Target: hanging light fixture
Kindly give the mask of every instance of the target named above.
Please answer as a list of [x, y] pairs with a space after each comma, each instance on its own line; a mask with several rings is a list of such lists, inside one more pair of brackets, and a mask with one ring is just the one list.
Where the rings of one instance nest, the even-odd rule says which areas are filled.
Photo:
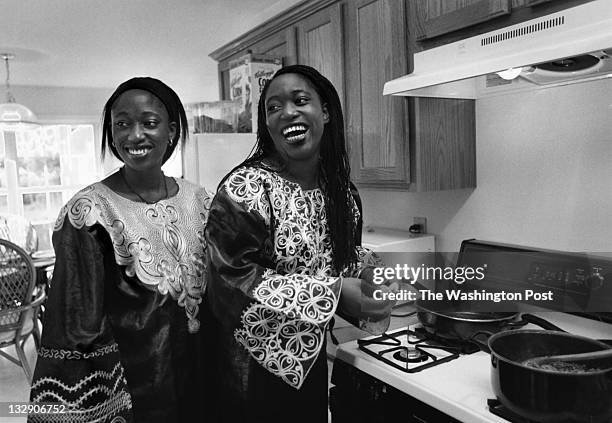
[[5, 61], [6, 75], [6, 85], [7, 99], [6, 103], [0, 104], [0, 129], [9, 130], [20, 130], [34, 128], [38, 126], [38, 120], [35, 114], [30, 109], [25, 106], [15, 102], [14, 98], [10, 91], [10, 79], [9, 60], [14, 59], [14, 54], [10, 53], [0, 53], [0, 58]]

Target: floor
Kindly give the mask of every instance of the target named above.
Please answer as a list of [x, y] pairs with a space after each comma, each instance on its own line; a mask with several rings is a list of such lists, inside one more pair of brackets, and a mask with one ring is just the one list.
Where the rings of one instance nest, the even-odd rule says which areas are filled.
[[[25, 402], [29, 401], [29, 393], [30, 387], [22, 368], [1, 357], [0, 358], [0, 403]], [[36, 360], [36, 353], [31, 336], [26, 343], [25, 348], [26, 356], [33, 371]], [[333, 360], [335, 348], [328, 338], [328, 381], [330, 381], [333, 364]], [[17, 417], [13, 418], [0, 415], [0, 423], [25, 423], [27, 419], [24, 417]], [[339, 338], [341, 342], [345, 341], [349, 331], [352, 333], [362, 332], [355, 328], [341, 330]], [[14, 347], [8, 347], [2, 350], [16, 357]], [[6, 408], [6, 405], [2, 404], [0, 409]], [[331, 417], [330, 415], [327, 422], [331, 422]]]
[[[29, 398], [29, 385], [22, 369], [4, 358], [0, 357], [0, 403], [15, 402], [27, 402]], [[368, 333], [360, 330], [344, 320], [336, 316], [336, 321], [334, 333], [340, 343], [348, 342], [355, 339], [362, 338], [369, 335]], [[328, 372], [329, 377], [328, 382], [331, 383], [331, 376], [333, 365], [333, 361], [335, 357], [336, 347], [328, 336], [327, 342]], [[30, 337], [26, 343], [25, 348], [26, 355], [32, 369], [34, 369], [36, 358], [36, 353], [32, 337]], [[26, 423], [26, 417], [13, 418], [5, 417], [0, 415], [0, 423]], [[402, 319], [393, 319], [389, 330], [406, 324]], [[14, 347], [9, 347], [3, 350], [15, 356]], [[408, 311], [412, 310], [409, 305]], [[331, 415], [328, 420], [331, 422]], [[399, 311], [407, 311], [403, 309]]]
[[[29, 393], [30, 387], [22, 368], [14, 364], [8, 360], [0, 356], [0, 403], [25, 402], [29, 401]], [[33, 371], [36, 360], [36, 353], [33, 339], [31, 336], [25, 344], [25, 351], [30, 367]], [[0, 415], [0, 423], [25, 423], [27, 419], [24, 417], [13, 418]], [[2, 350], [16, 357], [15, 348], [12, 346]], [[1, 409], [6, 409], [8, 405], [2, 404]]]

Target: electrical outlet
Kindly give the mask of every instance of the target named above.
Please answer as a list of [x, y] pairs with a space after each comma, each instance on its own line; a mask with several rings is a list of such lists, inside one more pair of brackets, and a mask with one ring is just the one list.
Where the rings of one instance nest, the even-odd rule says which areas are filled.
[[426, 234], [427, 232], [427, 218], [425, 217], [414, 217], [413, 220], [413, 224], [422, 226], [421, 227], [421, 233]]

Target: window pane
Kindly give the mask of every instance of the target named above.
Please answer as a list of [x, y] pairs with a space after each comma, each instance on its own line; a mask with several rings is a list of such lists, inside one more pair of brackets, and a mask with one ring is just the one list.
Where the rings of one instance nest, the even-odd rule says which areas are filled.
[[[63, 198], [62, 192], [50, 192], [49, 195], [50, 205], [49, 203], [51, 214], [54, 211], [60, 212], [59, 211], [65, 202]], [[55, 220], [56, 215], [52, 215], [48, 217]]]
[[0, 195], [0, 213], [8, 213], [8, 197], [5, 195]]
[[33, 194], [23, 194], [24, 216], [32, 221], [49, 221], [48, 214], [46, 198], [46, 193], [35, 193]]
[[60, 185], [60, 160], [58, 155], [47, 157], [29, 157], [25, 158], [19, 157], [17, 162], [18, 174], [18, 183], [20, 187], [27, 187], [55, 185]]
[[18, 183], [20, 187], [26, 187], [56, 185], [60, 185], [60, 151], [59, 140], [56, 136], [55, 126], [50, 127], [44, 127], [34, 130], [20, 132], [16, 133], [17, 159]]

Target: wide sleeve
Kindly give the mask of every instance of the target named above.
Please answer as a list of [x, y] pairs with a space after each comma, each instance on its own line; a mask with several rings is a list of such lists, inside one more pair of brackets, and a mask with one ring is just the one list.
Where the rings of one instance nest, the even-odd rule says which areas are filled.
[[[86, 226], [83, 221], [75, 222], [61, 215], [52, 238], [56, 254], [56, 264], [46, 305], [42, 338], [29, 399], [34, 403], [59, 403], [65, 405], [66, 414], [35, 414], [29, 416], [29, 422], [54, 421], [89, 422], [132, 421], [132, 403], [120, 357], [118, 346], [114, 339], [109, 319], [105, 312], [105, 285], [111, 276], [109, 272], [113, 249], [108, 235], [100, 225]], [[73, 204], [71, 212], [80, 211], [79, 204]]]
[[[299, 389], [313, 365], [324, 343], [325, 329], [335, 312], [341, 289], [341, 279], [295, 271], [284, 274], [277, 273], [270, 258], [272, 249], [271, 220], [275, 218], [270, 209], [275, 206], [270, 199], [263, 184], [257, 180], [240, 180], [241, 175], [235, 175], [217, 193], [211, 207], [206, 232], [209, 278], [208, 295], [211, 308], [223, 331], [232, 331], [236, 341], [246, 348], [252, 357], [266, 369], [294, 388]], [[280, 229], [284, 235], [277, 240], [286, 251], [291, 251], [291, 240], [302, 235], [289, 225]]]

